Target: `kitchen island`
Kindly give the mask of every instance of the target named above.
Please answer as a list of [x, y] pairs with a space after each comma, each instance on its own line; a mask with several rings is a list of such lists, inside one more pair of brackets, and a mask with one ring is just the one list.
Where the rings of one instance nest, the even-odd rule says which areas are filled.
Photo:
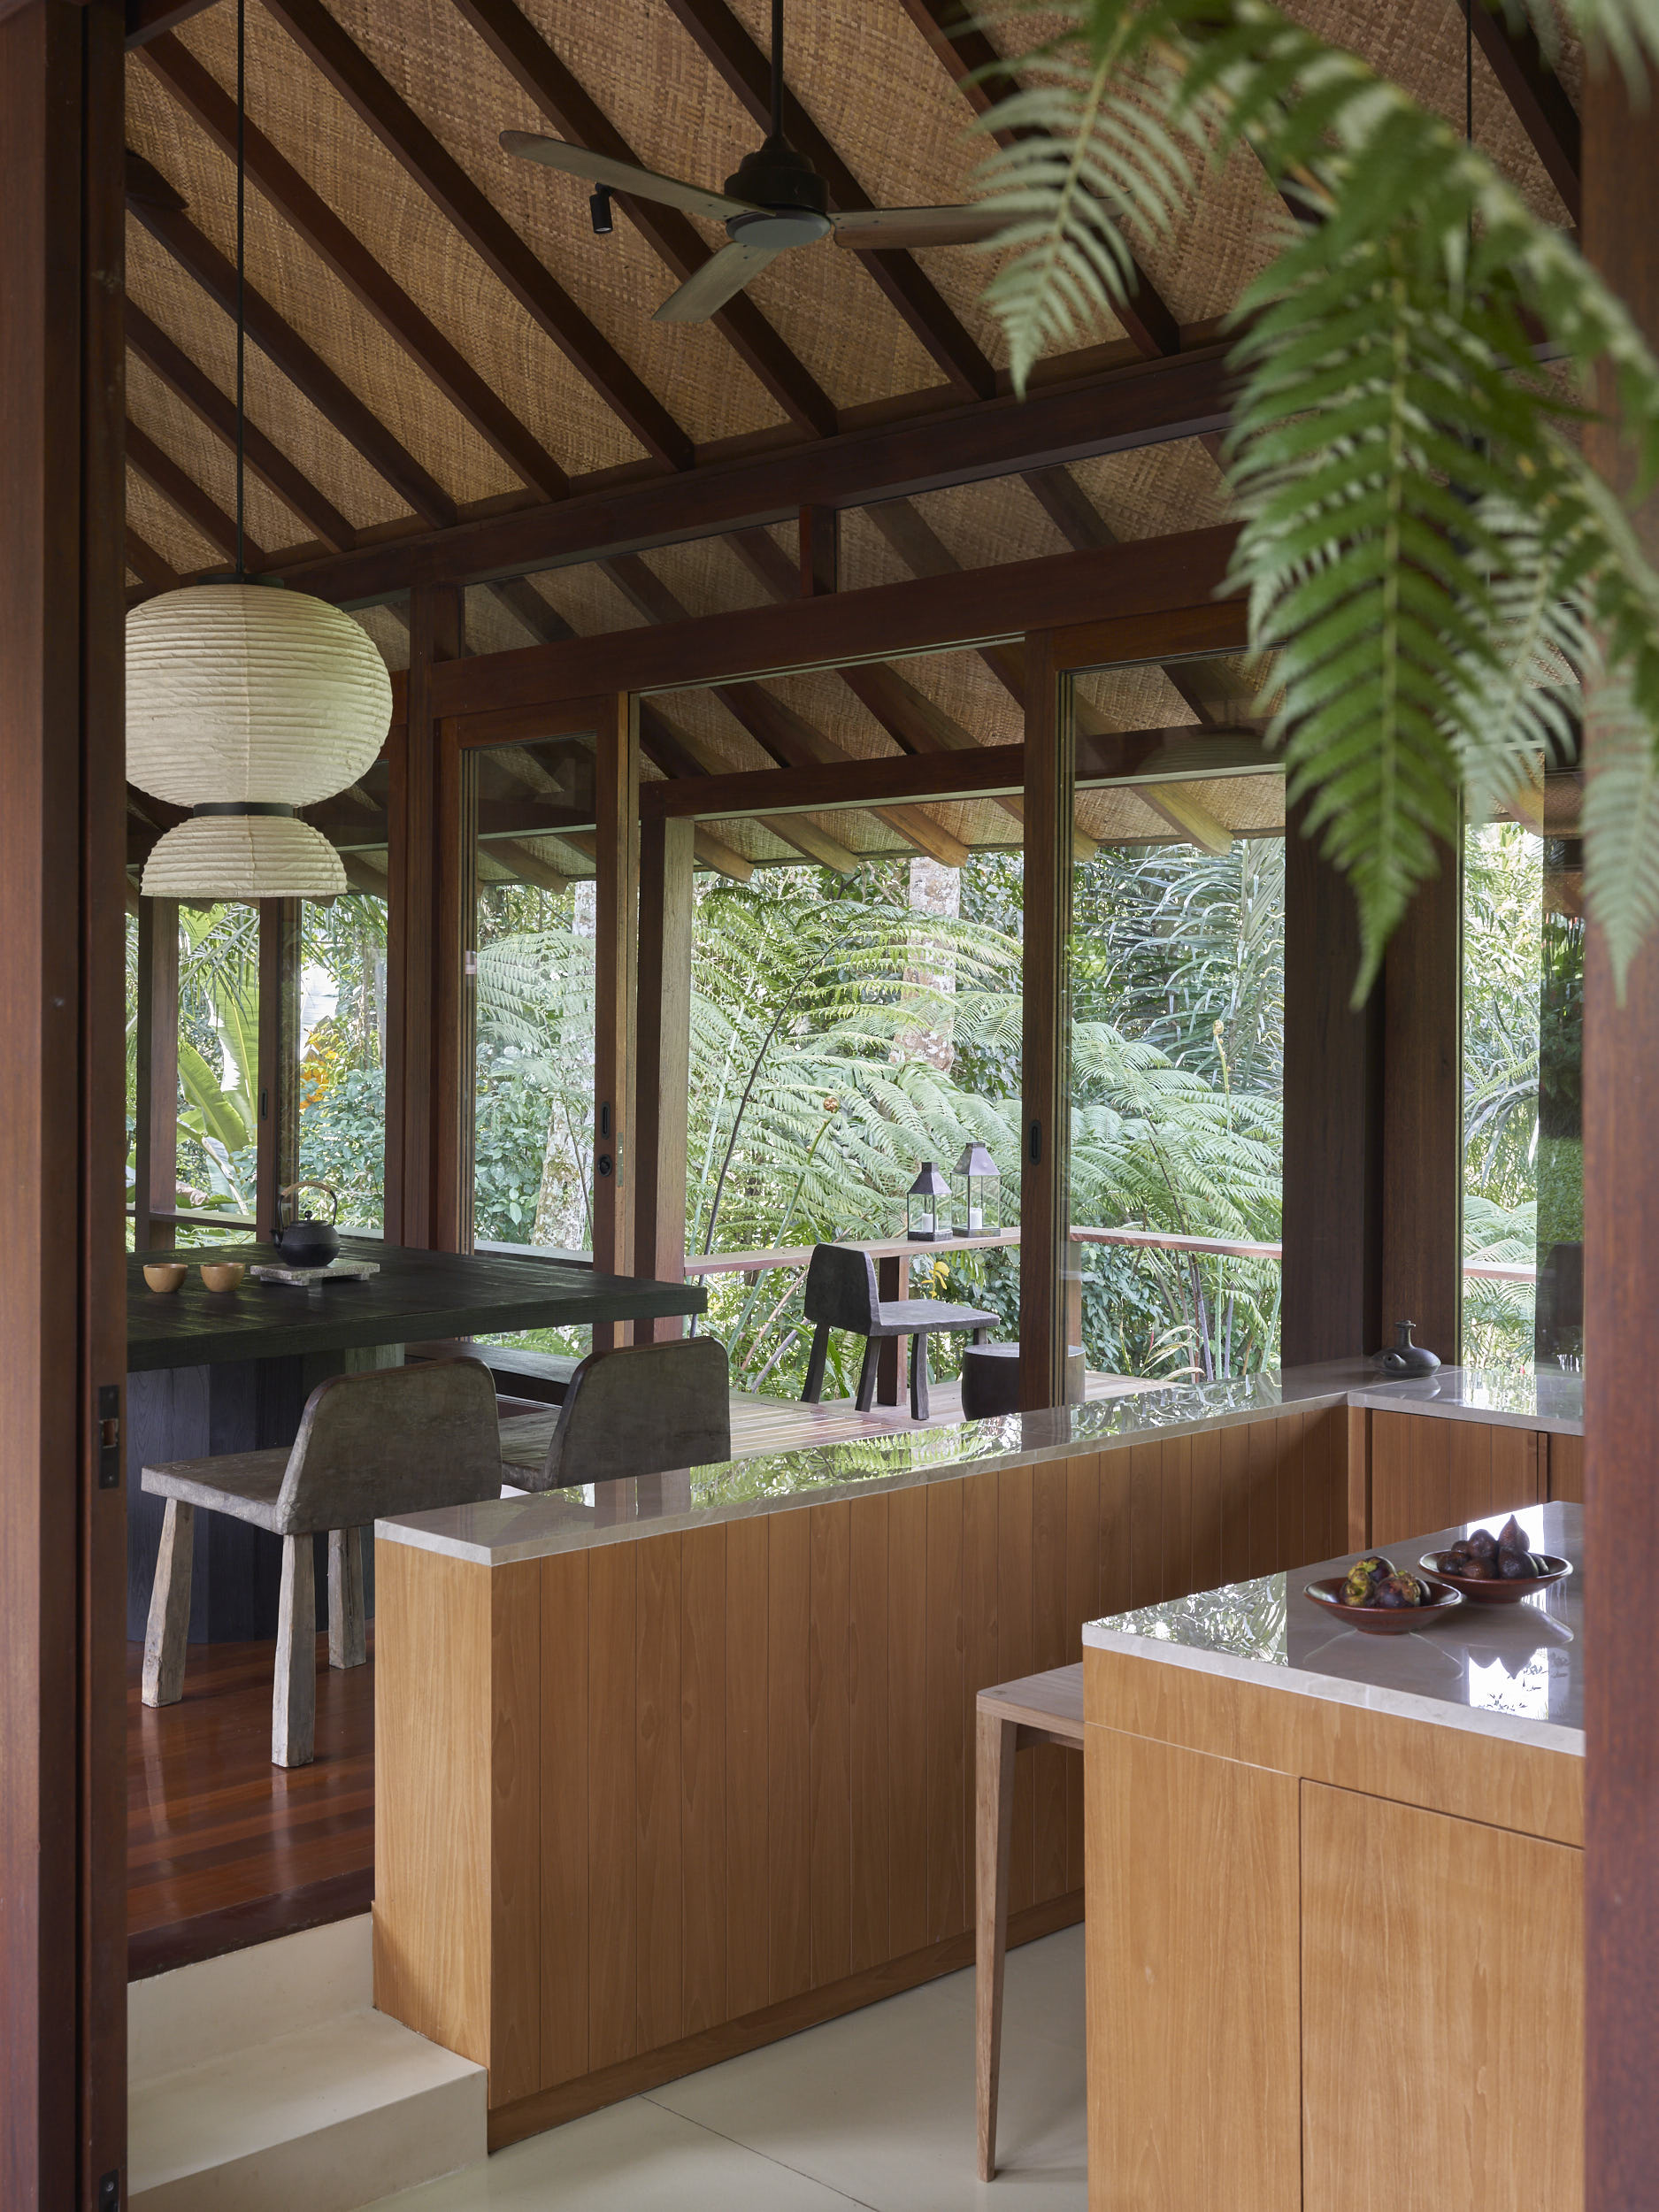
[[[1461, 2212], [1575, 2212], [1583, 2196], [1583, 1597], [1578, 1506], [1544, 1503], [1520, 1515], [1532, 1548], [1566, 1556], [1575, 1573], [1513, 1606], [1466, 1603], [1448, 1619], [1402, 1636], [1363, 1635], [1301, 1594], [1309, 1578], [1344, 1571], [1354, 1554], [1097, 1620], [1084, 1628], [1090, 2206], [1105, 2212], [1180, 2212], [1223, 2203], [1236, 2212], [1336, 2212], [1371, 2193], [1402, 2208], [1455, 2204]], [[1388, 1547], [1397, 1566], [1448, 1546], [1462, 1529], [1440, 1529]]]
[[[1448, 1371], [1426, 1388], [1389, 1384], [1362, 1364], [1148, 1392], [1112, 1402], [912, 1432], [403, 1517], [378, 1525], [376, 2003], [420, 2032], [488, 2066], [492, 2142], [504, 2143], [971, 1961], [973, 1703], [980, 1687], [1078, 1660], [1086, 1621], [1326, 1557], [1368, 1537], [1372, 1424], [1396, 1419], [1426, 1438], [1471, 1431], [1467, 1479], [1537, 1504], [1561, 1404], [1518, 1402]], [[1079, 1763], [1051, 1747], [1020, 1755], [1010, 1886], [1010, 1940], [1026, 1940], [1082, 1916], [1085, 1824]]]

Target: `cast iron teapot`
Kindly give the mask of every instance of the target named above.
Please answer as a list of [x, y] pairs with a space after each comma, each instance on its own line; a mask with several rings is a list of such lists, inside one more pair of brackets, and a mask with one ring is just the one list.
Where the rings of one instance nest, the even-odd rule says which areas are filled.
[[315, 1268], [328, 1266], [338, 1255], [340, 1240], [337, 1227], [338, 1197], [333, 1187], [318, 1181], [299, 1181], [280, 1189], [279, 1198], [292, 1202], [299, 1192], [307, 1188], [320, 1190], [330, 1198], [334, 1210], [328, 1223], [296, 1211], [286, 1225], [275, 1227], [273, 1242], [283, 1261], [292, 1266]]

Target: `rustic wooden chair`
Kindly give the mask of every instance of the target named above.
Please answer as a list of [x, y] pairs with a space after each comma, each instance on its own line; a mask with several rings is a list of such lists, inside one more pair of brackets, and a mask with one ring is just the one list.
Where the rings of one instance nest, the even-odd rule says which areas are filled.
[[976, 1789], [976, 2019], [977, 2162], [979, 2178], [987, 2183], [995, 2177], [997, 2111], [1016, 1754], [1030, 1744], [1053, 1744], [1080, 1752], [1084, 1743], [1083, 1670], [1079, 1663], [982, 1690], [977, 1696]]
[[224, 1455], [143, 1468], [142, 1489], [167, 1500], [146, 1635], [141, 1696], [147, 1706], [164, 1706], [181, 1699], [190, 1606], [194, 1516], [197, 1508], [229, 1515], [280, 1535], [283, 1545], [273, 1713], [272, 1762], [285, 1768], [310, 1763], [314, 1753], [316, 1642], [312, 1536], [328, 1532], [329, 1664], [341, 1669], [364, 1663], [365, 1650], [361, 1530], [378, 1517], [497, 1497], [503, 1482], [494, 1386], [488, 1371], [477, 1362], [455, 1359], [419, 1366], [372, 1370], [327, 1379], [310, 1394], [292, 1448]]
[[500, 1424], [505, 1479], [518, 1488], [539, 1491], [722, 1463], [731, 1458], [729, 1367], [724, 1346], [707, 1335], [592, 1354], [578, 1364], [549, 1437], [546, 1417], [530, 1415]]
[[803, 1290], [804, 1317], [816, 1325], [802, 1400], [817, 1404], [822, 1397], [829, 1338], [833, 1328], [866, 1339], [856, 1400], [859, 1411], [869, 1411], [873, 1404], [879, 1341], [908, 1335], [910, 1339], [910, 1398], [912, 1418], [927, 1419], [930, 1409], [926, 1337], [932, 1333], [971, 1331], [974, 1343], [982, 1344], [998, 1316], [965, 1306], [924, 1299], [879, 1300], [873, 1259], [860, 1248], [820, 1243], [814, 1248]]

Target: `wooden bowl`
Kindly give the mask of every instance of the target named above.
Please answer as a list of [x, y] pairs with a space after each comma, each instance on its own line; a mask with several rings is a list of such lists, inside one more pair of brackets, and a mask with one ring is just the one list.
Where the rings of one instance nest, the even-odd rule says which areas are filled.
[[1305, 1586], [1303, 1594], [1328, 1613], [1336, 1616], [1341, 1624], [1370, 1634], [1400, 1634], [1436, 1623], [1459, 1609], [1463, 1601], [1459, 1592], [1445, 1584], [1432, 1585], [1435, 1594], [1430, 1602], [1415, 1607], [1391, 1608], [1348, 1606], [1340, 1601], [1346, 1578], [1341, 1576], [1319, 1578]]
[[232, 1261], [205, 1261], [200, 1263], [200, 1273], [204, 1288], [212, 1293], [227, 1293], [235, 1290], [245, 1278], [246, 1263]]
[[188, 1271], [187, 1265], [180, 1263], [155, 1263], [144, 1265], [142, 1272], [148, 1286], [153, 1292], [160, 1294], [176, 1293], [184, 1282]]
[[1552, 1555], [1535, 1555], [1549, 1561], [1549, 1571], [1543, 1576], [1501, 1579], [1476, 1579], [1451, 1573], [1440, 1563], [1450, 1555], [1440, 1552], [1423, 1555], [1419, 1564], [1440, 1582], [1477, 1604], [1513, 1604], [1563, 1579], [1572, 1571], [1570, 1561]]

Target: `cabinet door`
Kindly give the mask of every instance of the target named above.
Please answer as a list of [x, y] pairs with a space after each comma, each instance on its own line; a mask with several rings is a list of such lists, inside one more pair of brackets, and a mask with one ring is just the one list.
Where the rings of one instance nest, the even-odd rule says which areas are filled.
[[1539, 1435], [1534, 1432], [1478, 1421], [1375, 1410], [1371, 1428], [1371, 1542], [1382, 1548], [1468, 1521], [1502, 1514], [1544, 1501]]
[[1347, 2212], [1370, 2194], [1398, 2212], [1578, 2212], [1582, 2205], [1583, 2047], [1582, 1853], [1571, 1847], [1303, 1780], [1302, 1786], [1303, 2212]]
[[1090, 2212], [1291, 2212], [1299, 2200], [1298, 2078], [1298, 1786], [1296, 1778], [1091, 1725], [1085, 1735]]
[[1583, 1437], [1552, 1432], [1544, 1440], [1548, 1448], [1548, 1497], [1551, 1502], [1585, 1502]]

